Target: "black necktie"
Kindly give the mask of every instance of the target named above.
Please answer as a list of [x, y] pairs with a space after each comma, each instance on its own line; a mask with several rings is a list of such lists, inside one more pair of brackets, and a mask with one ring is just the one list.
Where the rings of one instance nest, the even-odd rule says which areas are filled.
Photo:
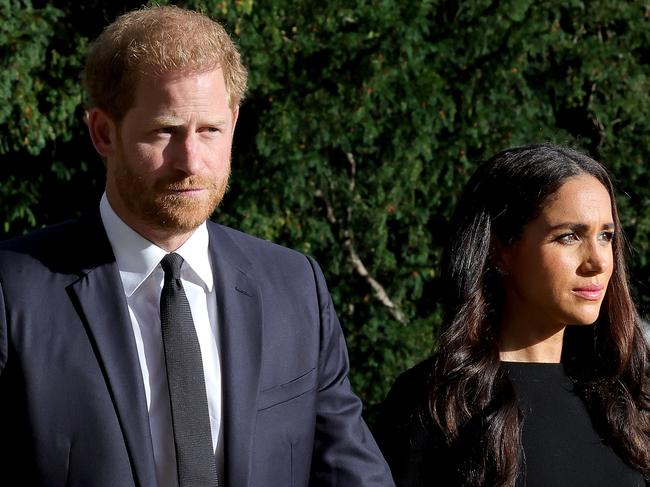
[[190, 307], [180, 279], [183, 259], [179, 254], [170, 253], [160, 261], [164, 272], [164, 283], [161, 294], [160, 309], [162, 332], [170, 399], [178, 475], [179, 487], [218, 487], [216, 460], [212, 444], [208, 407], [200, 347], [193, 323]]

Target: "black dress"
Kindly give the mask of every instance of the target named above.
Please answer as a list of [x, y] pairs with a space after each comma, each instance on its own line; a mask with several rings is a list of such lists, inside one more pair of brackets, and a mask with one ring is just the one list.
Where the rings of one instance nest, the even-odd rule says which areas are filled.
[[[600, 439], [593, 426], [584, 403], [573, 391], [573, 385], [561, 364], [524, 363], [504, 362], [524, 417], [522, 440], [525, 461], [518, 485], [529, 487], [646, 487], [643, 476], [620, 459], [618, 455]], [[459, 462], [436, 436], [428, 412], [428, 392], [432, 363], [429, 359], [399, 377], [385, 400], [375, 434], [378, 442], [389, 464], [398, 487], [458, 486], [457, 474]]]

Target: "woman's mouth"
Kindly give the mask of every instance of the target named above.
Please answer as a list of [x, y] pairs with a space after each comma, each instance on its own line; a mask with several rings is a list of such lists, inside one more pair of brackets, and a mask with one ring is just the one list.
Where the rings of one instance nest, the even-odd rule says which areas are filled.
[[601, 299], [604, 293], [604, 286], [600, 285], [588, 285], [572, 289], [572, 293], [577, 296], [590, 301], [597, 301]]

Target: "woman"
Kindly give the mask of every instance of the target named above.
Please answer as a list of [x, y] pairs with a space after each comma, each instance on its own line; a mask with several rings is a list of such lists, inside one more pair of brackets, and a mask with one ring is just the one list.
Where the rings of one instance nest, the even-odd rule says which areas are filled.
[[481, 165], [468, 183], [454, 216], [451, 239], [442, 264], [446, 281], [445, 314], [437, 354], [400, 377], [387, 397], [376, 433], [398, 486], [643, 486], [650, 475], [650, 410], [649, 353], [627, 285], [622, 236], [611, 181], [601, 164], [571, 149], [543, 143], [504, 151]]

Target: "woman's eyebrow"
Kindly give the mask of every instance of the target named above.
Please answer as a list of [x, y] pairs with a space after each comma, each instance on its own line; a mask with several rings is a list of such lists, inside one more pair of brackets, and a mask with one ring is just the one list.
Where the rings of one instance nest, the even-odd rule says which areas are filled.
[[[564, 222], [559, 224], [553, 225], [549, 228], [551, 231], [563, 228], [568, 228], [576, 232], [584, 232], [591, 226], [583, 223], [568, 222]], [[608, 222], [610, 223], [603, 224], [601, 228], [605, 230], [614, 230], [615, 226], [613, 222]]]

